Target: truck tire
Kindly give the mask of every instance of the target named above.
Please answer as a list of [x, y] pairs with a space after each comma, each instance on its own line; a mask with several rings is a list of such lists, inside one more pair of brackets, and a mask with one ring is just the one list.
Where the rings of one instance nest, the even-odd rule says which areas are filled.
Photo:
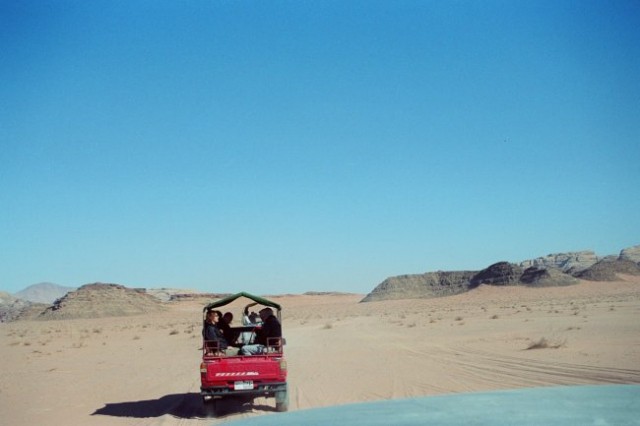
[[285, 391], [280, 391], [275, 393], [276, 405], [276, 411], [279, 412], [284, 412], [288, 411], [289, 402], [289, 398], [288, 389], [283, 390]]
[[218, 405], [217, 400], [212, 398], [210, 399], [204, 399], [203, 397], [203, 410], [205, 417], [216, 417], [217, 413]]

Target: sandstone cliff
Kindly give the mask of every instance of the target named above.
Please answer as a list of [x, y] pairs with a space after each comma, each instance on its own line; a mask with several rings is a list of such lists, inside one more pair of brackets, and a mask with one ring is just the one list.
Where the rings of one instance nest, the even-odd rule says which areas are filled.
[[592, 251], [587, 250], [583, 251], [549, 254], [546, 256], [523, 261], [519, 265], [525, 269], [530, 267], [547, 268], [554, 268], [559, 269], [564, 272], [576, 272], [584, 270], [588, 268], [600, 260], [596, 254]]
[[470, 271], [447, 272], [439, 271], [422, 274], [406, 275], [388, 278], [380, 284], [361, 301], [368, 302], [381, 300], [436, 297], [457, 294], [468, 291], [470, 284], [470, 280], [476, 272]]
[[598, 257], [594, 252], [589, 250], [574, 252], [550, 254], [546, 256], [524, 261], [517, 264], [504, 261], [495, 263], [480, 271], [442, 271], [392, 277], [386, 279], [372, 290], [361, 302], [368, 302], [394, 299], [429, 298], [456, 294], [471, 290], [481, 285], [494, 285], [498, 286], [521, 285], [537, 287], [562, 286], [576, 284], [582, 279], [597, 281], [611, 281], [617, 279], [616, 274], [627, 274], [640, 275], [640, 246], [635, 246], [621, 251], [619, 256]]

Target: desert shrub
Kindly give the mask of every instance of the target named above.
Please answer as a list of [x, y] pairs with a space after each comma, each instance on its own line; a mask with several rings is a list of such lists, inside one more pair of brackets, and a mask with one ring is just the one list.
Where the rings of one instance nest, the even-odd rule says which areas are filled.
[[565, 346], [567, 340], [552, 342], [543, 337], [538, 340], [532, 343], [526, 348], [527, 350], [538, 349], [548, 349], [546, 348], [556, 349]]

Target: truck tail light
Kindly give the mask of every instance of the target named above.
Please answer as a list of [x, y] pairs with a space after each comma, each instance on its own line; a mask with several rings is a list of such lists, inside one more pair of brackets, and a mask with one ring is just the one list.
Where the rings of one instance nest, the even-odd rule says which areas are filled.
[[207, 368], [205, 363], [204, 362], [200, 364], [200, 371], [202, 374], [206, 374], [207, 372]]
[[279, 363], [280, 367], [280, 370], [285, 371], [287, 370], [287, 364], [285, 359], [280, 359]]

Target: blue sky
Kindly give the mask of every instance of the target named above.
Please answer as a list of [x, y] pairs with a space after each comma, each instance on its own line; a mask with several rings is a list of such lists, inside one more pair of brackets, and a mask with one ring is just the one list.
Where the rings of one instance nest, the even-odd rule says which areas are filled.
[[640, 243], [640, 2], [630, 1], [191, 1], [0, 1], [0, 289], [13, 292], [44, 280], [71, 287], [98, 281], [137, 287], [184, 287], [216, 292], [251, 291], [263, 294], [323, 290], [368, 292], [388, 276], [440, 270], [479, 270], [501, 260], [516, 262], [554, 252], [590, 249], [603, 256]]

